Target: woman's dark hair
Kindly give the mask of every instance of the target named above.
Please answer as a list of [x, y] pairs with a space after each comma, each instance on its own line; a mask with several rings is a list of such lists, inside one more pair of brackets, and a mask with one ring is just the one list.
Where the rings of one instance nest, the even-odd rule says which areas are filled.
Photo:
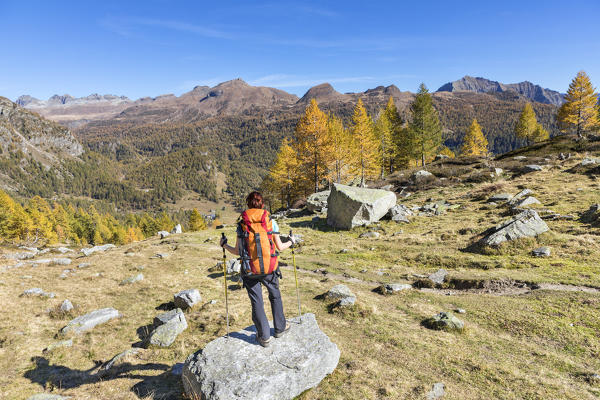
[[264, 205], [263, 199], [262, 195], [258, 192], [254, 191], [250, 193], [246, 199], [246, 201], [248, 208], [253, 208], [262, 209]]

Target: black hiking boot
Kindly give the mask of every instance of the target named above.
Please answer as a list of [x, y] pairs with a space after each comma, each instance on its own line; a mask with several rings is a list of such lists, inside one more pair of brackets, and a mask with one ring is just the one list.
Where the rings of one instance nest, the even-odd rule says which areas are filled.
[[286, 325], [284, 330], [280, 332], [274, 334], [275, 338], [279, 338], [286, 334], [289, 330], [290, 330], [291, 326], [287, 321], [286, 324]]
[[263, 339], [257, 336], [257, 341], [261, 346], [266, 348], [267, 347], [271, 344], [272, 340], [272, 337], [270, 337], [267, 339]]

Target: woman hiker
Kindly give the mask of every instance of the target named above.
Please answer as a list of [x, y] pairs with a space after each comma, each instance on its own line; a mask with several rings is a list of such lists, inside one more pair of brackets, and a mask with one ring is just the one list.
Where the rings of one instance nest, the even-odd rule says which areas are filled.
[[254, 191], [248, 195], [246, 201], [248, 209], [243, 212], [238, 220], [236, 247], [229, 246], [225, 237], [221, 239], [220, 245], [229, 252], [240, 257], [243, 284], [248, 293], [252, 308], [252, 319], [255, 325], [257, 334], [257, 343], [266, 348], [271, 342], [270, 328], [264, 308], [262, 289], [262, 284], [267, 288], [272, 311], [275, 332], [274, 337], [279, 338], [289, 331], [290, 326], [285, 319], [279, 285], [280, 272], [278, 268], [277, 250], [282, 251], [288, 248], [294, 244], [294, 240], [291, 236], [289, 241], [283, 244], [280, 239], [279, 229], [275, 221], [271, 220], [268, 212], [264, 209], [263, 196], [258, 192]]

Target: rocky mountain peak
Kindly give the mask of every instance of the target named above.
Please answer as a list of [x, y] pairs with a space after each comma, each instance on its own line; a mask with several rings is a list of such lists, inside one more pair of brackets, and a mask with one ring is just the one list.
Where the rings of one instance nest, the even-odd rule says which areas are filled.
[[331, 101], [339, 99], [344, 97], [344, 95], [336, 91], [330, 83], [324, 83], [311, 87], [297, 103], [307, 103], [314, 98], [318, 103]]

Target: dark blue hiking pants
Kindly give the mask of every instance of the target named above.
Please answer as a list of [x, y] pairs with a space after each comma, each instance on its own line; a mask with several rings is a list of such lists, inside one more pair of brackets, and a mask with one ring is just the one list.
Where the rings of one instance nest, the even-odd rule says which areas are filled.
[[243, 277], [243, 281], [252, 305], [252, 319], [255, 325], [258, 336], [262, 339], [267, 339], [271, 336], [269, 323], [265, 312], [261, 285], [264, 285], [267, 289], [273, 317], [274, 328], [276, 333], [282, 332], [285, 328], [286, 322], [283, 310], [282, 300], [279, 288], [279, 279], [275, 272], [262, 278]]

